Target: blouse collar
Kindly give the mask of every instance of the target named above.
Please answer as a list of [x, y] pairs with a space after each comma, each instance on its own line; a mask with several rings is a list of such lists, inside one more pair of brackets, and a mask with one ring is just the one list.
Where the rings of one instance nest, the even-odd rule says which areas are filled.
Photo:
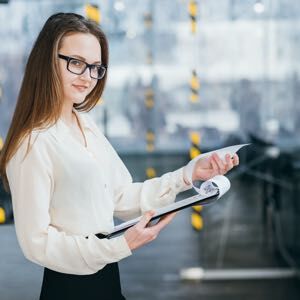
[[[81, 126], [84, 131], [89, 130], [95, 134], [96, 135], [93, 128], [89, 123], [87, 119], [84, 115], [84, 114], [79, 112], [73, 107], [72, 111], [74, 112]], [[70, 127], [63, 121], [61, 117], [60, 117], [54, 127], [55, 129], [55, 135], [66, 134], [70, 134]]]

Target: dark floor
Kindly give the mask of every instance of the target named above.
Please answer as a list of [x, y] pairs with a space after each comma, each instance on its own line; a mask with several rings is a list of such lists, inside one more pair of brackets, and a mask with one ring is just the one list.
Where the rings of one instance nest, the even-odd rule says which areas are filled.
[[[300, 281], [293, 279], [269, 280], [213, 281], [189, 282], [180, 280], [179, 271], [183, 268], [200, 266], [206, 269], [230, 268], [254, 268], [287, 267], [274, 248], [274, 243], [262, 226], [260, 185], [254, 181], [233, 180], [231, 190], [214, 205], [206, 208], [203, 213], [204, 219], [204, 229], [200, 232], [193, 231], [190, 224], [190, 210], [185, 210], [177, 214], [176, 218], [161, 234], [154, 242], [136, 251], [132, 256], [120, 262], [121, 277], [124, 293], [128, 300], [169, 299], [183, 299], [233, 300], [238, 299], [277, 300], [282, 299], [286, 300], [300, 299]], [[0, 300], [21, 300], [38, 299], [43, 269], [25, 260], [19, 249], [16, 239], [13, 225], [2, 225], [0, 229], [0, 271]]]
[[250, 268], [286, 268], [287, 266], [274, 249], [274, 243], [262, 225], [260, 183], [255, 181], [233, 180], [231, 191], [214, 205], [206, 208], [203, 212], [205, 228], [199, 233], [192, 230], [190, 223], [190, 209], [179, 213], [175, 220], [158, 238], [155, 242], [138, 251], [120, 264], [124, 294], [131, 300], [144, 299], [209, 299], [213, 300], [254, 299], [262, 300], [271, 299], [300, 299], [300, 281], [295, 279], [226, 281], [213, 281], [191, 282], [181, 281], [179, 277], [179, 271], [183, 268], [199, 266], [205, 269], [215, 269], [224, 268], [229, 269]]

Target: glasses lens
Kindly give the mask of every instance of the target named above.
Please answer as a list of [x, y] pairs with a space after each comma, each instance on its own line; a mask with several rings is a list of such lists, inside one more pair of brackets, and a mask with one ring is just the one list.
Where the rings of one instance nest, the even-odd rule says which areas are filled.
[[98, 71], [98, 76], [100, 79], [103, 78], [106, 72], [106, 67], [102, 66], [101, 65]]
[[[73, 58], [69, 60], [68, 66], [68, 70], [73, 73], [76, 74], [80, 75], [83, 74], [86, 69], [87, 66], [86, 63], [80, 60], [74, 59]], [[106, 69], [104, 66], [100, 65], [90, 65], [90, 76], [95, 79], [101, 79], [104, 77], [106, 70]]]
[[85, 63], [79, 60], [73, 59], [71, 59], [68, 66], [69, 70], [70, 71], [76, 74], [82, 74], [85, 69], [86, 65]]
[[91, 77], [97, 79], [102, 79], [104, 77], [106, 70], [106, 68], [100, 65], [93, 65], [91, 68]]

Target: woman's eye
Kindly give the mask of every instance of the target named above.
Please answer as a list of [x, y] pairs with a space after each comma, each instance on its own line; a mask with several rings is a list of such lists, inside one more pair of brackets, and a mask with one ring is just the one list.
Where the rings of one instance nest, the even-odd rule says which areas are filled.
[[78, 67], [82, 67], [83, 66], [83, 62], [82, 62], [78, 60], [73, 59], [73, 60], [70, 61], [70, 64], [73, 66]]
[[101, 67], [97, 65], [92, 65], [91, 68], [92, 70], [99, 71], [97, 70]]

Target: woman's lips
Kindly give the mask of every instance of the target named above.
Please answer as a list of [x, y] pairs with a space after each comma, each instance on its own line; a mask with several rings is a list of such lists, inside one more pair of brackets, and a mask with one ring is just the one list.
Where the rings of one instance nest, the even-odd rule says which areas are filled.
[[73, 87], [77, 90], [81, 92], [86, 91], [88, 87], [81, 85], [73, 85]]

